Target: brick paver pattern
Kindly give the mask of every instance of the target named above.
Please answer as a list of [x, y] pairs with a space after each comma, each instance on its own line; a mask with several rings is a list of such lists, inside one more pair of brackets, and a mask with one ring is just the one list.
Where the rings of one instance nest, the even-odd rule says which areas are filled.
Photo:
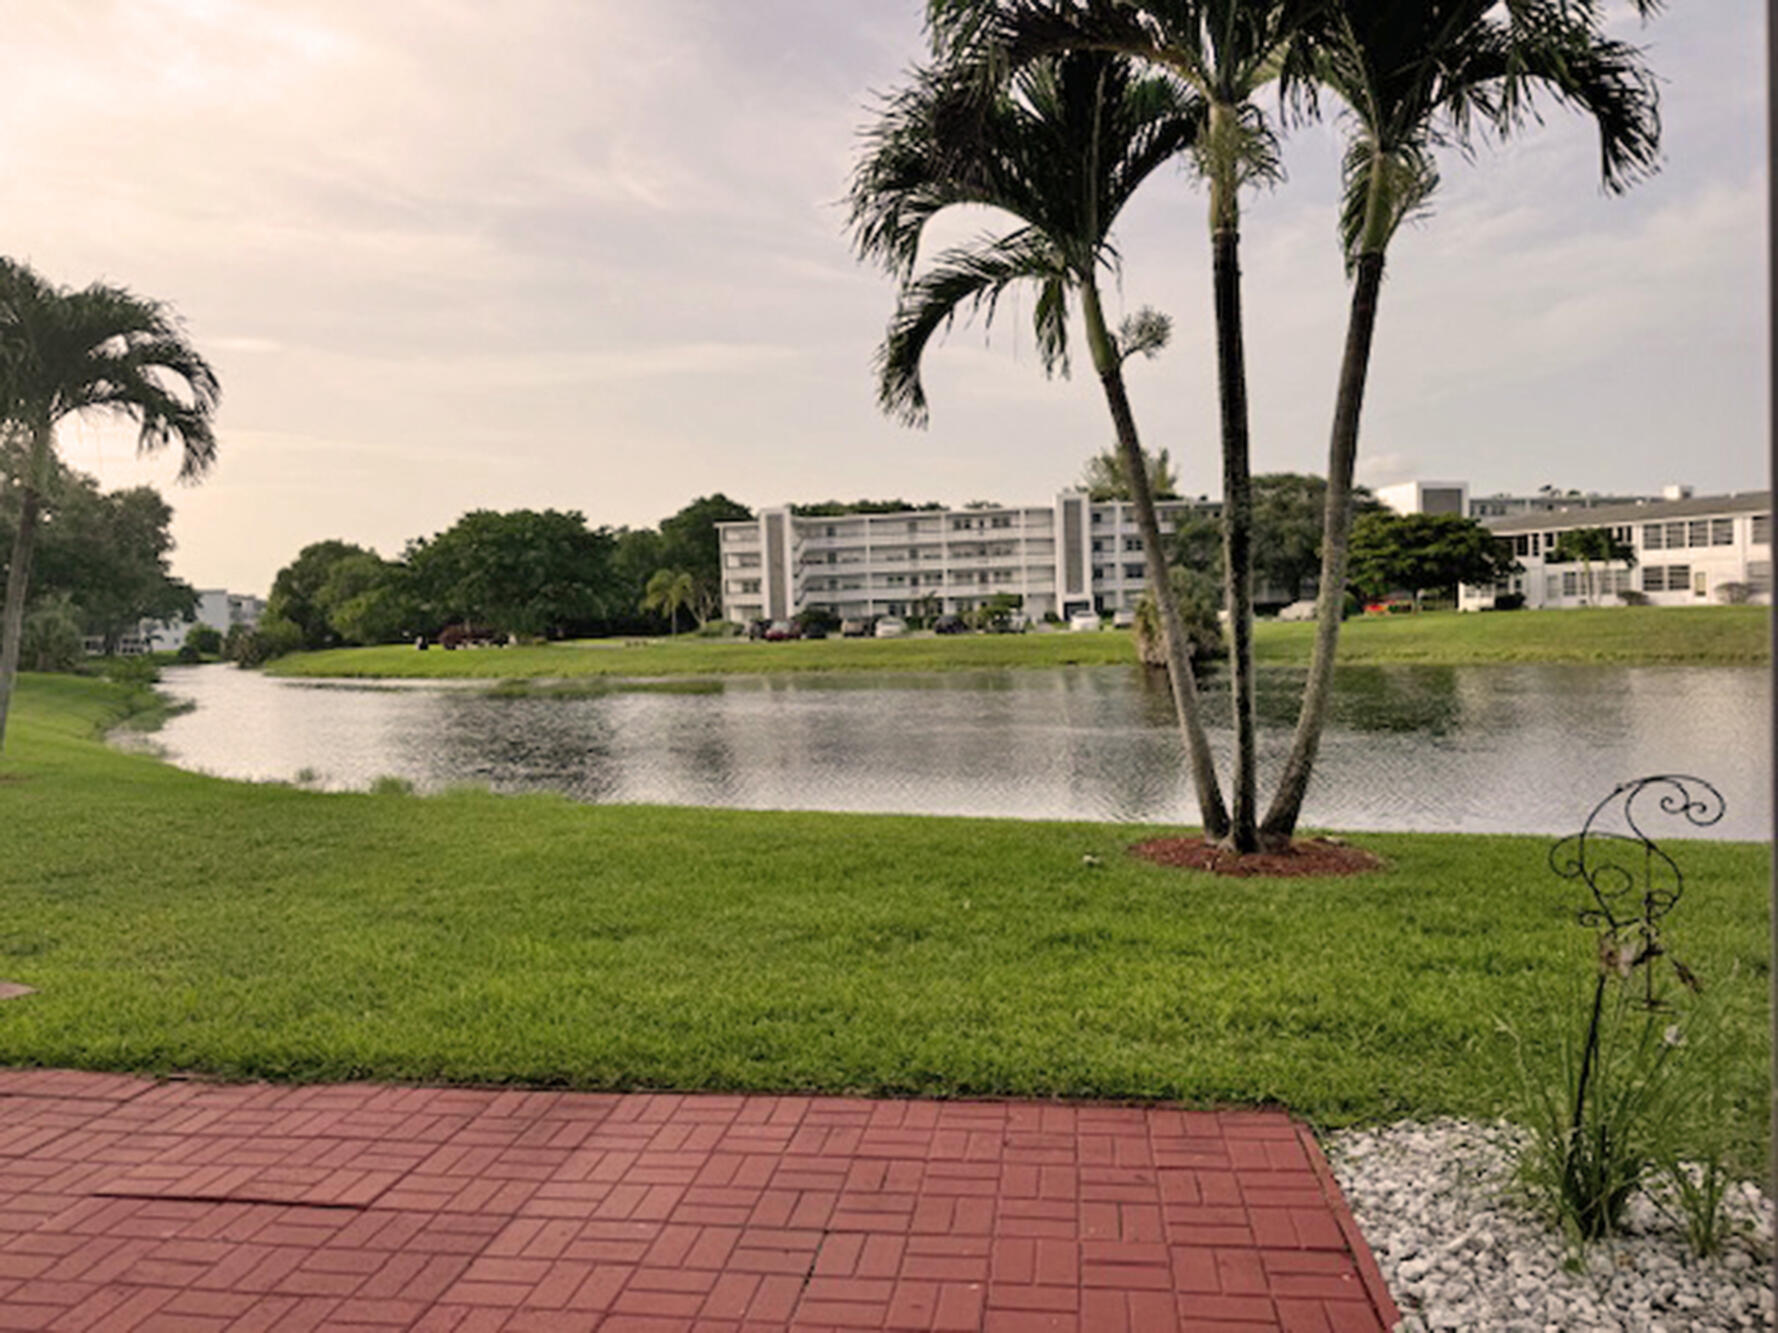
[[150, 1080], [64, 1071], [0, 1070], [0, 1329], [203, 1331], [212, 1329], [625, 1330], [908, 1329], [1211, 1330], [1375, 1333], [1396, 1317], [1309, 1132], [1278, 1111], [1212, 1112], [1045, 1103], [893, 1101], [829, 1097], [615, 1094], [354, 1085], [289, 1087]]

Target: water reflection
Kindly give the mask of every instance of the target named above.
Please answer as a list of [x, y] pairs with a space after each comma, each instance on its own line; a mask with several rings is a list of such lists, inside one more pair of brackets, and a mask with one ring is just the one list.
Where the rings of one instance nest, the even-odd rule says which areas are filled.
[[[167, 689], [197, 704], [156, 736], [174, 762], [235, 778], [292, 780], [308, 769], [321, 786], [359, 789], [388, 774], [430, 791], [471, 782], [503, 791], [558, 790], [578, 800], [1138, 821], [1178, 821], [1195, 816], [1165, 684], [1128, 668], [761, 677], [493, 691], [282, 682], [220, 666], [167, 671]], [[1766, 673], [1758, 668], [1511, 667], [1353, 667], [1340, 670], [1305, 820], [1326, 827], [1565, 833], [1616, 780], [1659, 771], [1694, 771], [1716, 782], [1730, 802], [1719, 836], [1763, 840], [1769, 833]], [[1282, 764], [1303, 672], [1268, 668], [1259, 673], [1262, 782]], [[1226, 715], [1226, 683], [1216, 674], [1205, 680], [1207, 717]], [[1212, 729], [1212, 743], [1227, 762], [1227, 729]]]

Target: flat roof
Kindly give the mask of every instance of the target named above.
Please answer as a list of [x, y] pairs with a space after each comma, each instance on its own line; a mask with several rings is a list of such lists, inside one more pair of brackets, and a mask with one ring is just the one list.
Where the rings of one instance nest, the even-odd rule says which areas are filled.
[[1771, 491], [1763, 490], [1675, 500], [1659, 500], [1642, 503], [1566, 508], [1491, 518], [1482, 521], [1490, 531], [1507, 535], [1566, 527], [1598, 527], [1747, 512], [1771, 512]]

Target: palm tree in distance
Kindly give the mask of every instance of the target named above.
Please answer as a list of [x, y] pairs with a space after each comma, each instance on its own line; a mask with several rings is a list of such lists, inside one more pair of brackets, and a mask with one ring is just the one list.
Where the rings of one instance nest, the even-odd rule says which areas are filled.
[[656, 571], [649, 580], [639, 608], [644, 611], [654, 611], [667, 616], [670, 622], [670, 637], [677, 637], [677, 614], [679, 610], [693, 605], [696, 594], [696, 582], [694, 576], [687, 571], [663, 568]]
[[1028, 61], [1063, 51], [1115, 51], [1164, 70], [1184, 83], [1203, 104], [1204, 130], [1192, 143], [1192, 160], [1207, 185], [1213, 266], [1213, 303], [1217, 353], [1223, 469], [1223, 545], [1235, 745], [1227, 842], [1238, 853], [1258, 850], [1253, 644], [1252, 495], [1239, 263], [1240, 193], [1245, 186], [1274, 182], [1280, 175], [1276, 137], [1254, 99], [1268, 84], [1296, 79], [1304, 69], [1322, 0], [928, 0], [929, 25], [938, 49], [976, 85], [989, 88]]
[[1287, 843], [1295, 831], [1325, 723], [1343, 609], [1352, 520], [1352, 490], [1363, 398], [1387, 247], [1404, 220], [1425, 209], [1439, 181], [1433, 151], [1444, 142], [1467, 147], [1473, 124], [1507, 136], [1533, 115], [1529, 99], [1539, 90], [1588, 114], [1597, 125], [1604, 186], [1618, 192], [1658, 164], [1659, 127], [1655, 86], [1634, 48], [1602, 35], [1592, 0], [1553, 3], [1483, 0], [1331, 0], [1317, 47], [1315, 81], [1343, 103], [1351, 131], [1343, 162], [1344, 194], [1339, 226], [1353, 292], [1330, 441], [1315, 642], [1291, 749], [1260, 832], [1268, 843]]
[[[963, 310], [980, 310], [991, 320], [999, 297], [1012, 285], [1033, 284], [1036, 340], [1046, 372], [1067, 372], [1071, 295], [1079, 300], [1090, 354], [1113, 418], [1119, 454], [1144, 541], [1149, 587], [1157, 589], [1175, 707], [1205, 828], [1214, 837], [1226, 836], [1228, 820], [1199, 710], [1188, 640], [1166, 571], [1165, 550], [1122, 366], [1132, 354], [1155, 355], [1169, 336], [1168, 320], [1153, 310], [1139, 311], [1114, 332], [1107, 323], [1099, 288], [1100, 271], [1118, 263], [1109, 233], [1121, 209], [1153, 171], [1198, 141], [1206, 120], [1204, 103], [1168, 76], [1142, 75], [1123, 57], [1102, 53], [1077, 53], [1026, 63], [988, 105], [978, 104], [978, 86], [938, 69], [917, 70], [910, 87], [891, 99], [871, 131], [850, 192], [851, 220], [859, 253], [882, 263], [904, 283], [901, 298], [878, 356], [879, 399], [884, 410], [917, 425], [928, 417], [920, 366], [927, 346]], [[949, 207], [974, 204], [1009, 213], [1020, 225], [938, 254], [915, 276], [925, 225]]]
[[90, 411], [121, 415], [139, 423], [138, 453], [152, 453], [176, 442], [181, 449], [180, 481], [201, 479], [215, 460], [213, 417], [221, 393], [214, 371], [189, 342], [168, 308], [114, 286], [97, 283], [80, 290], [58, 289], [22, 263], [0, 257], [0, 421], [22, 447], [18, 452], [19, 519], [8, 567], [4, 606], [0, 613], [0, 746], [4, 743], [5, 727], [17, 671], [35, 536], [50, 475], [58, 422]]

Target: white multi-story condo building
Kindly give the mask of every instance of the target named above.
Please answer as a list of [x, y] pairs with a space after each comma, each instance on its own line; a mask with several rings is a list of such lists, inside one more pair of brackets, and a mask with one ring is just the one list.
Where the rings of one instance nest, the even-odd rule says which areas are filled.
[[[145, 652], [173, 652], [180, 648], [192, 627], [197, 624], [207, 625], [226, 635], [231, 627], [238, 624], [251, 628], [256, 626], [264, 610], [265, 600], [255, 595], [231, 593], [223, 589], [199, 590], [197, 607], [192, 621], [177, 619], [165, 622], [143, 621], [134, 635], [127, 635], [120, 641], [119, 652], [125, 656]], [[97, 650], [89, 643], [89, 651]]]
[[[1654, 605], [1700, 605], [1732, 601], [1769, 603], [1772, 589], [1771, 492], [1765, 491], [1692, 498], [1688, 488], [1669, 488], [1684, 491], [1684, 498], [1518, 514], [1484, 520], [1488, 528], [1509, 544], [1524, 572], [1493, 588], [1461, 588], [1459, 608], [1469, 610], [1491, 607], [1497, 597], [1516, 593], [1528, 608], [1615, 605], [1644, 598]], [[1634, 562], [1552, 561], [1563, 532], [1603, 527], [1634, 553]]]
[[[1132, 506], [1122, 501], [1093, 503], [1085, 493], [1069, 491], [1048, 506], [978, 508], [814, 517], [795, 515], [788, 506], [765, 509], [752, 521], [720, 524], [724, 618], [737, 622], [787, 619], [804, 610], [822, 609], [842, 618], [968, 612], [999, 593], [1019, 596], [1027, 617], [1063, 616], [1083, 607], [1109, 613], [1133, 607], [1146, 582], [1145, 552]], [[1219, 503], [1202, 499], [1158, 502], [1162, 532], [1171, 532], [1181, 513], [1219, 513]]]

